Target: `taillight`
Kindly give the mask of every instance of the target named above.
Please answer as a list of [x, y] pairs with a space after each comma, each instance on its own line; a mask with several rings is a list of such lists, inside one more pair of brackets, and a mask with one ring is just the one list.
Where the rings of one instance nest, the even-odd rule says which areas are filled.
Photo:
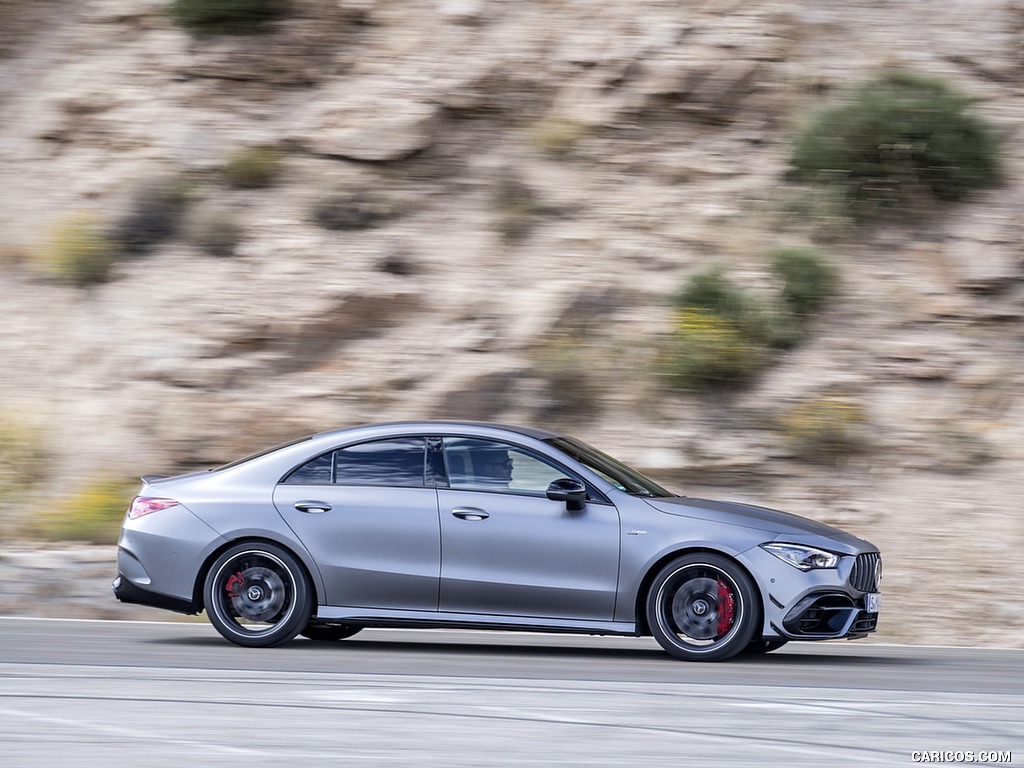
[[134, 519], [180, 504], [176, 500], [165, 498], [161, 498], [138, 496], [133, 501], [128, 511], [128, 519]]

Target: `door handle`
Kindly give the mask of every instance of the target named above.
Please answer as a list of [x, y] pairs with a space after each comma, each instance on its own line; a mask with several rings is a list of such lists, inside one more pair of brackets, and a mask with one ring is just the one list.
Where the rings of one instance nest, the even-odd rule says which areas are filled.
[[326, 512], [332, 509], [332, 506], [326, 502], [310, 500], [303, 500], [295, 502], [294, 506], [298, 511], [317, 514]]
[[489, 513], [482, 509], [469, 507], [459, 507], [452, 509], [452, 515], [463, 520], [477, 521], [485, 519], [489, 517]]

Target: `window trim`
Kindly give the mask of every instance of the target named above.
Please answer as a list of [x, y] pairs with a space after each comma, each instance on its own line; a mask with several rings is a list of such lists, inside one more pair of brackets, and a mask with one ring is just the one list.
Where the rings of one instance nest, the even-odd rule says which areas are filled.
[[[353, 487], [412, 488], [444, 489], [464, 492], [487, 493], [522, 496], [530, 498], [547, 498], [542, 494], [531, 493], [512, 489], [484, 489], [458, 488], [451, 485], [444, 440], [448, 438], [459, 439], [472, 439], [507, 445], [532, 455], [537, 455], [564, 471], [564, 477], [577, 479], [585, 485], [588, 493], [587, 503], [614, 506], [610, 498], [577, 471], [571, 470], [563, 463], [531, 447], [512, 441], [474, 435], [462, 435], [447, 433], [419, 433], [370, 439], [338, 445], [294, 466], [277, 481], [276, 485], [286, 485], [288, 478], [302, 467], [329, 454], [362, 444], [402, 439], [423, 439], [425, 444], [423, 486], [378, 485], [369, 483], [347, 483]], [[429, 465], [429, 454], [433, 450], [440, 452], [443, 477], [436, 477]], [[336, 476], [336, 462], [333, 458], [330, 464], [331, 478], [329, 483], [307, 483], [301, 484], [319, 487], [338, 487]], [[440, 441], [439, 447], [433, 449], [431, 441]], [[556, 444], [544, 443], [558, 450]], [[433, 481], [428, 484], [428, 474]]]

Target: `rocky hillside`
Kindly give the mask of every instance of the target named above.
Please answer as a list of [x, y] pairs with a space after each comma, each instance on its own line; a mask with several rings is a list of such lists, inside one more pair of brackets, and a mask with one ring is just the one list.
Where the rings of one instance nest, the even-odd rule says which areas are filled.
[[[855, 0], [837, 5], [804, 0], [293, 0], [290, 13], [255, 34], [196, 36], [173, 23], [163, 0], [0, 1], [0, 409], [42, 436], [35, 491], [56, 506], [89, 484], [216, 463], [298, 434], [365, 421], [446, 416], [557, 425], [646, 469], [682, 492], [752, 500], [837, 523], [880, 544], [887, 559], [885, 639], [1021, 646], [1024, 630], [1022, 497], [1024, 493], [1024, 313], [1022, 201], [1024, 14], [1007, 0]], [[1003, 185], [913, 221], [853, 228], [786, 176], [794, 131], [819, 107], [884, 66], [941, 76], [978, 99], [975, 110], [1001, 133], [1006, 170]], [[814, 320], [808, 337], [745, 387], [692, 393], [666, 383], [660, 359], [673, 322], [670, 299], [696, 270], [721, 262], [745, 288], [772, 286], [765, 254], [775, 246], [817, 244], [840, 271], [841, 291]], [[54, 280], [44, 267], [72, 221], [127, 233], [128, 253], [104, 279], [82, 286]], [[797, 405], [833, 395], [859, 409], [857, 449], [818, 461], [794, 448], [787, 417]], [[28, 534], [37, 504], [11, 492], [1, 516], [6, 537]], [[231, 169], [258, 166], [259, 151], [271, 170], [253, 179]]]

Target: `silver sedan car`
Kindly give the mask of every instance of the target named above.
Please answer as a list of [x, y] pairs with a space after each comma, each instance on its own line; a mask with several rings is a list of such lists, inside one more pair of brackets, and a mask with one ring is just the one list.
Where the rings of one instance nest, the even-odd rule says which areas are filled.
[[364, 426], [317, 434], [211, 470], [174, 477], [147, 476], [124, 521], [118, 548], [118, 576], [112, 587], [119, 600], [193, 614], [206, 610], [212, 624], [227, 640], [243, 646], [274, 646], [301, 635], [320, 642], [345, 639], [365, 627], [449, 627], [652, 637], [677, 659], [710, 661], [772, 650], [790, 641], [862, 637], [875, 631], [880, 607], [881, 554], [870, 543], [822, 523], [762, 507], [678, 496], [605, 454], [573, 438], [538, 429], [465, 422], [410, 422]]

